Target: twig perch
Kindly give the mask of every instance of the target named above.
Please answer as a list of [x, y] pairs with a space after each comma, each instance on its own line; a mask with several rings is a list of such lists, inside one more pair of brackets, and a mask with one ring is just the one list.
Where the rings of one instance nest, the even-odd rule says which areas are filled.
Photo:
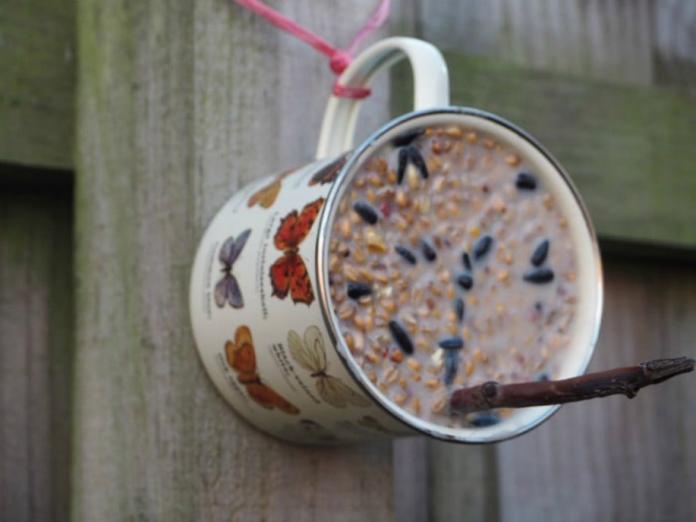
[[563, 380], [502, 384], [492, 381], [476, 386], [455, 391], [450, 398], [450, 407], [453, 412], [467, 413], [501, 407], [517, 408], [567, 403], [618, 394], [622, 394], [630, 398], [634, 397], [641, 388], [660, 383], [677, 375], [693, 371], [695, 364], [694, 358], [680, 357], [671, 359], [659, 359], [643, 363], [638, 366], [627, 367], [592, 373], [577, 377]]

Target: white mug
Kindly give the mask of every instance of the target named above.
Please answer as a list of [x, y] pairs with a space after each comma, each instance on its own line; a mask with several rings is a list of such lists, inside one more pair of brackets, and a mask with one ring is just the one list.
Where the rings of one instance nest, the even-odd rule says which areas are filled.
[[330, 97], [319, 138], [317, 161], [309, 165], [252, 183], [235, 194], [213, 218], [198, 247], [191, 274], [190, 311], [195, 341], [204, 366], [221, 394], [242, 417], [263, 431], [284, 439], [302, 443], [340, 443], [372, 438], [426, 434], [439, 439], [467, 443], [497, 442], [524, 433], [547, 419], [559, 406], [550, 406], [522, 409], [496, 425], [484, 427], [452, 428], [428, 422], [398, 407], [381, 393], [356, 363], [339, 331], [329, 294], [327, 259], [330, 227], [339, 201], [354, 174], [373, 151], [400, 134], [431, 125], [458, 124], [493, 135], [517, 148], [538, 171], [570, 219], [569, 230], [577, 250], [579, 299], [576, 330], [560, 372], [560, 378], [583, 374], [592, 355], [600, 324], [602, 301], [602, 277], [597, 241], [587, 212], [564, 169], [536, 140], [502, 118], [474, 109], [449, 106], [448, 72], [441, 54], [434, 46], [420, 40], [399, 37], [382, 40], [359, 55], [338, 80], [344, 85], [363, 88], [378, 71], [389, 67], [405, 57], [410, 61], [414, 78], [414, 111], [389, 122], [354, 149], [352, 141], [360, 100]]

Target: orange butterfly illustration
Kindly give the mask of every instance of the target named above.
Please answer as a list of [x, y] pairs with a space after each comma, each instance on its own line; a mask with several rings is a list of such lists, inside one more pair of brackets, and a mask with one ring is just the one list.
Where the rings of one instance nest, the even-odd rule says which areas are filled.
[[297, 169], [290, 169], [280, 174], [269, 184], [260, 189], [251, 196], [248, 201], [248, 207], [250, 208], [257, 204], [266, 209], [271, 207], [274, 203], [281, 189], [283, 179], [295, 171]]
[[277, 249], [284, 252], [283, 256], [276, 260], [270, 268], [270, 276], [272, 287], [272, 295], [284, 300], [289, 292], [294, 303], [303, 303], [309, 306], [314, 299], [311, 283], [307, 269], [298, 251], [299, 245], [308, 234], [321, 209], [325, 198], [319, 198], [304, 207], [300, 213], [295, 209], [282, 219], [274, 237], [274, 244]]
[[347, 153], [325, 166], [312, 176], [308, 185], [312, 186], [318, 184], [323, 184], [333, 182], [340, 171], [345, 164], [350, 153]]
[[244, 385], [250, 397], [261, 406], [268, 409], [276, 408], [288, 414], [293, 415], [299, 414], [300, 410], [268, 386], [262, 383], [257, 371], [255, 352], [250, 329], [243, 325], [236, 329], [234, 342], [228, 340], [225, 345], [226, 360], [230, 367], [237, 373], [239, 382]]

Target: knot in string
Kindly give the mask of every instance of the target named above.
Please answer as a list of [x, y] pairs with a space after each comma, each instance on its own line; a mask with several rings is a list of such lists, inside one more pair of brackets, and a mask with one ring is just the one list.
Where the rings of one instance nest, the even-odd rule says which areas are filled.
[[[388, 16], [390, 8], [390, 0], [380, 0], [379, 4], [356, 34], [348, 47], [344, 49], [336, 48], [321, 37], [315, 34], [258, 0], [235, 0], [237, 4], [261, 16], [280, 29], [289, 33], [329, 57], [329, 67], [336, 76], [342, 74], [352, 61], [353, 56], [358, 46], [369, 34], [382, 25]], [[357, 99], [365, 98], [372, 92], [366, 87], [341, 85], [338, 80], [334, 83], [332, 91], [335, 96]]]
[[340, 75], [349, 66], [352, 61], [352, 57], [346, 52], [342, 50], [337, 49], [331, 58], [329, 64], [331, 69], [336, 75]]

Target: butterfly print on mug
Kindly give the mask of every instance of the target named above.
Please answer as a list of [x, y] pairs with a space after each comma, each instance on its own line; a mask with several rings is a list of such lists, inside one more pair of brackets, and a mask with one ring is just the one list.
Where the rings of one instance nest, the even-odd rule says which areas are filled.
[[257, 371], [255, 351], [250, 329], [243, 325], [236, 329], [234, 342], [228, 340], [225, 345], [225, 351], [227, 363], [237, 374], [237, 379], [245, 388], [251, 399], [261, 406], [267, 409], [278, 409], [290, 415], [295, 415], [300, 413], [299, 409], [261, 381]]
[[232, 308], [242, 308], [244, 305], [243, 297], [237, 280], [232, 271], [234, 264], [240, 255], [251, 233], [251, 229], [247, 229], [235, 238], [230, 236], [223, 244], [219, 252], [218, 257], [219, 261], [222, 265], [221, 271], [224, 275], [218, 282], [215, 287], [214, 297], [216, 305], [222, 309], [227, 302]]
[[299, 245], [308, 235], [314, 222], [318, 216], [324, 202], [324, 198], [319, 198], [305, 206], [299, 214], [297, 210], [291, 211], [281, 222], [274, 236], [274, 244], [277, 249], [283, 251], [283, 256], [277, 259], [270, 268], [269, 272], [272, 288], [272, 295], [283, 300], [289, 293], [294, 303], [303, 303], [309, 306], [314, 300], [314, 296], [309, 275], [305, 264], [299, 253]]
[[298, 333], [291, 329], [288, 334], [288, 344], [292, 357], [301, 367], [310, 372], [315, 381], [317, 391], [324, 401], [337, 408], [344, 408], [348, 405], [360, 407], [367, 407], [370, 403], [366, 398], [352, 389], [339, 378], [327, 373], [328, 365], [323, 337], [319, 329], [315, 326], [310, 326], [305, 331], [303, 341]]
[[280, 174], [269, 184], [260, 189], [250, 197], [247, 203], [248, 207], [250, 208], [257, 204], [262, 207], [267, 209], [271, 207], [276, 200], [282, 186], [282, 180], [289, 175], [293, 173], [297, 169], [290, 169]]
[[338, 174], [345, 164], [350, 153], [347, 153], [325, 166], [312, 176], [309, 183], [309, 186], [313, 186], [317, 184], [324, 184], [333, 182]]

